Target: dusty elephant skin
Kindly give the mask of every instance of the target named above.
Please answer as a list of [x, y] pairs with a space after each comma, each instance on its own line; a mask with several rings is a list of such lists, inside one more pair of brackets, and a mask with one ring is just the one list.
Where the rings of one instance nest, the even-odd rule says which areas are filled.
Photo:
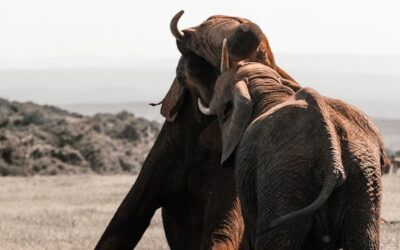
[[[197, 103], [198, 97], [207, 102], [211, 99], [215, 81], [219, 72], [216, 68], [219, 64], [219, 58], [207, 57], [202, 50], [206, 45], [209, 50], [219, 50], [220, 46], [213, 48], [217, 43], [204, 40], [199, 36], [193, 36], [190, 43], [203, 42], [203, 47], [184, 47], [184, 40], [178, 40], [178, 47], [182, 54], [177, 69], [177, 76], [162, 103], [161, 112], [166, 119], [159, 136], [145, 162], [136, 182], [117, 211], [97, 245], [96, 249], [132, 249], [137, 243], [146, 229], [156, 209], [161, 207], [164, 227], [167, 239], [171, 249], [249, 249], [243, 236], [243, 220], [234, 182], [234, 168], [221, 169], [219, 164], [221, 159], [221, 140], [220, 129], [216, 120], [205, 116], [198, 110]], [[208, 30], [210, 34], [227, 31], [223, 34], [234, 36], [236, 29], [230, 29], [230, 22], [237, 25], [237, 17], [211, 17], [201, 25], [203, 34]], [[249, 45], [244, 42], [252, 38], [252, 33], [242, 32], [239, 39], [232, 38], [231, 41], [236, 43], [243, 60], [247, 59], [240, 50]], [[176, 26], [179, 14], [171, 20], [171, 31], [176, 36], [182, 35]], [[285, 73], [281, 73], [287, 75], [285, 79], [293, 79]], [[219, 28], [211, 33], [215, 26]], [[210, 25], [209, 19], [214, 20]]]
[[280, 82], [280, 76], [270, 68], [258, 63], [244, 63], [229, 70], [227, 46], [224, 46], [221, 67], [225, 71], [217, 80], [214, 95], [208, 108], [199, 102], [200, 109], [206, 114], [217, 114], [222, 131], [223, 149], [222, 164], [228, 162], [232, 155], [235, 157], [236, 177], [246, 228], [249, 233], [251, 245], [258, 249], [358, 249], [378, 249], [381, 196], [381, 168], [386, 159], [385, 149], [378, 131], [366, 116], [353, 107], [338, 100], [323, 97], [313, 90], [306, 88], [295, 93]]

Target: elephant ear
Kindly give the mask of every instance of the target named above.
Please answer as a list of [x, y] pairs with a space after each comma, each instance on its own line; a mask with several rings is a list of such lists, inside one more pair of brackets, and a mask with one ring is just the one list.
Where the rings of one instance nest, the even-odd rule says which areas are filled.
[[179, 111], [181, 108], [183, 103], [183, 99], [185, 91], [185, 88], [180, 84], [176, 78], [175, 78], [168, 92], [162, 101], [161, 111], [161, 115], [165, 117], [167, 121], [172, 122], [174, 121], [177, 116]]
[[239, 26], [234, 33], [228, 40], [230, 55], [232, 59], [238, 61], [246, 59], [251, 57], [260, 45], [262, 32], [260, 28], [256, 25], [252, 23], [244, 23]]
[[217, 119], [215, 119], [210, 125], [203, 130], [199, 137], [199, 141], [201, 145], [213, 152], [217, 152], [218, 153], [222, 152], [222, 139], [221, 130]]
[[224, 162], [228, 160], [235, 150], [238, 145], [245, 130], [249, 123], [250, 119], [252, 115], [253, 108], [253, 104], [247, 85], [247, 81], [240, 80], [236, 83], [233, 89], [233, 108], [232, 113], [229, 118], [224, 121], [220, 121], [222, 133], [223, 150], [222, 155], [221, 161], [221, 165], [224, 165]]

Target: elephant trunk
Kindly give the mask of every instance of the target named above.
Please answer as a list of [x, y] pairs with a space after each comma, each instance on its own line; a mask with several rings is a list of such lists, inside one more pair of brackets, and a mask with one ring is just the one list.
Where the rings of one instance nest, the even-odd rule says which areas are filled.
[[311, 214], [320, 208], [328, 199], [335, 188], [337, 184], [340, 177], [335, 169], [333, 172], [325, 177], [321, 191], [316, 199], [313, 203], [306, 207], [300, 210], [295, 211], [280, 217], [274, 220], [269, 224], [269, 228], [275, 227], [284, 222], [292, 219], [297, 218]]

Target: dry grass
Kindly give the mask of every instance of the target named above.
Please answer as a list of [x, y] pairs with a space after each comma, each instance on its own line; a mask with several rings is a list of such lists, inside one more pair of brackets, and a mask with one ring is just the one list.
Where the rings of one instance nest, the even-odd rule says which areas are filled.
[[384, 177], [383, 182], [383, 193], [382, 218], [388, 222], [392, 222], [392, 224], [386, 222], [381, 228], [382, 235], [381, 242], [381, 249], [393, 250], [400, 249], [400, 176], [389, 175]]
[[[91, 176], [84, 176], [30, 177], [26, 178], [16, 177], [8, 177], [0, 178], [0, 248], [9, 250], [16, 249], [93, 249], [96, 243], [119, 204], [135, 180], [134, 176]], [[388, 221], [400, 221], [400, 177], [389, 176], [384, 178], [384, 186], [383, 217]], [[159, 213], [158, 212], [137, 249], [167, 249]], [[400, 224], [384, 224], [382, 228], [382, 249], [400, 249]]]
[[[135, 176], [101, 176], [90, 175], [86, 176], [25, 177], [0, 177], [0, 249], [41, 249], [69, 249], [74, 250], [85, 249], [93, 249], [95, 245], [116, 209], [134, 181]], [[160, 217], [158, 214], [154, 219], [139, 248], [137, 249], [162, 249], [166, 244]]]

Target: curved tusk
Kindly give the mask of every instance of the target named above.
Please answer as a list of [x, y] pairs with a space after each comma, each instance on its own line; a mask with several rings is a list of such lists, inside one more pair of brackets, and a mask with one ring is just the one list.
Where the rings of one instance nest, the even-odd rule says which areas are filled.
[[229, 53], [227, 44], [227, 40], [226, 37], [223, 41], [221, 56], [220, 72], [221, 74], [228, 70], [229, 70]]
[[198, 106], [200, 111], [205, 115], [211, 115], [211, 112], [209, 107], [205, 107], [205, 106], [200, 98], [198, 98]]
[[175, 15], [171, 20], [170, 25], [170, 29], [172, 34], [178, 41], [182, 41], [184, 38], [184, 33], [178, 29], [178, 24], [179, 20], [184, 13], [184, 11], [182, 10], [176, 14]]

